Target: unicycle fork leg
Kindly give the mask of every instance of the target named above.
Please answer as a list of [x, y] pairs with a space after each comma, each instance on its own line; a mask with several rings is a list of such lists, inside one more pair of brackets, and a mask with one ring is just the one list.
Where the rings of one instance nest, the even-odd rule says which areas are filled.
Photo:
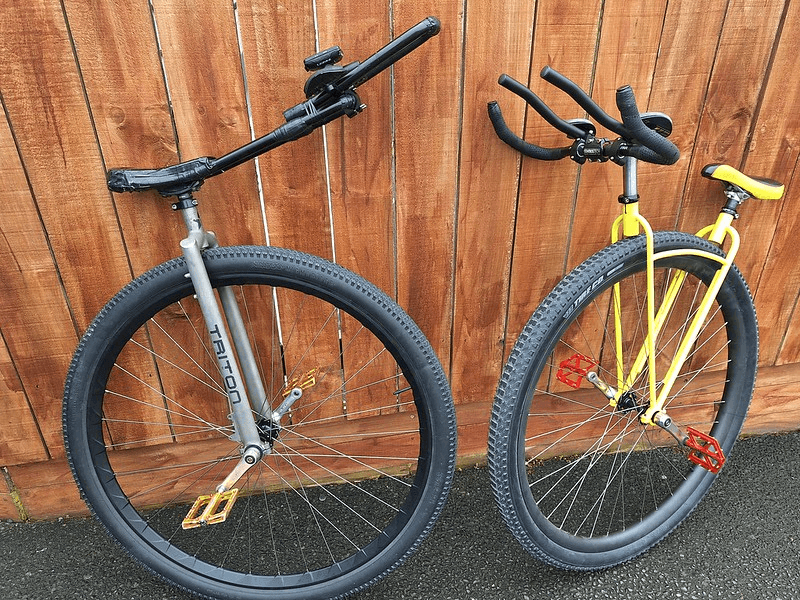
[[[236, 344], [232, 343], [220, 306], [216, 299], [202, 255], [203, 250], [217, 245], [215, 236], [203, 229], [195, 208], [188, 208], [184, 216], [189, 230], [189, 236], [181, 241], [181, 247], [194, 288], [197, 301], [203, 314], [211, 345], [218, 364], [223, 385], [228, 400], [235, 432], [231, 439], [242, 445], [242, 457], [230, 473], [211, 495], [199, 497], [190, 510], [182, 524], [184, 529], [224, 522], [232, 508], [238, 493], [234, 485], [247, 471], [258, 463], [269, 450], [262, 440], [249, 399], [247, 386], [239, 368], [240, 361], [247, 371], [250, 389], [254, 388], [260, 403], [264, 404], [263, 387], [256, 373], [253, 383], [254, 361], [233, 291], [228, 288], [221, 288], [220, 295]], [[237, 362], [235, 349], [241, 354]]]
[[262, 448], [262, 444], [242, 376], [235, 358], [232, 344], [224, 323], [223, 316], [215, 296], [202, 258], [201, 243], [197, 236], [190, 235], [180, 243], [195, 290], [197, 299], [204, 317], [212, 348], [219, 366], [225, 391], [229, 399], [233, 423], [240, 442], [246, 449], [252, 446]]

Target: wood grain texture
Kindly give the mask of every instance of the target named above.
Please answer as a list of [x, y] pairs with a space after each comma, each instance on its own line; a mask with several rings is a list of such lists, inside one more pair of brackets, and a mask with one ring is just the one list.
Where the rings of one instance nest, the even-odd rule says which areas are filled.
[[[88, 4], [79, 0], [71, 0], [64, 3], [85, 88], [104, 162], [107, 168], [156, 168], [179, 162], [174, 131], [174, 126], [159, 56], [159, 50], [151, 13], [146, 3], [120, 3], [104, 0]], [[156, 264], [173, 257], [179, 253], [178, 241], [183, 237], [180, 218], [171, 215], [168, 201], [154, 191], [142, 194], [114, 194], [114, 200], [134, 273], [139, 274]]]
[[[759, 316], [760, 358], [762, 364], [786, 364], [800, 361], [799, 345], [795, 342], [796, 334], [786, 332], [795, 316], [800, 282], [800, 261], [796, 260], [796, 233], [800, 227], [800, 222], [792, 191], [796, 188], [795, 179], [800, 151], [800, 117], [795, 109], [800, 103], [800, 81], [794, 74], [796, 67], [796, 45], [800, 35], [800, 4], [789, 3], [771, 66], [751, 138], [748, 145], [744, 169], [748, 173], [781, 181], [787, 186], [787, 192], [780, 202], [749, 202], [743, 220], [748, 226], [746, 231], [747, 257], [745, 264], [751, 266], [750, 284], [755, 296], [757, 312]], [[750, 232], [754, 229], [763, 233], [751, 241]]]
[[[63, 455], [58, 406], [69, 359], [77, 339], [75, 329], [82, 330], [111, 293], [131, 277], [114, 211], [105, 188], [101, 161], [61, 7], [57, 1], [26, 2], [24, 10], [15, 3], [5, 3], [0, 18], [0, 45], [4, 58], [0, 67], [0, 84], [4, 109], [11, 124], [0, 123], [0, 141], [4, 172], [2, 196], [3, 262], [3, 334], [41, 431], [47, 452], [52, 456]], [[31, 440], [32, 450], [41, 442], [35, 436]], [[87, 273], [104, 273], [103, 277], [87, 277]], [[3, 464], [15, 462], [12, 455]]]
[[[157, 0], [153, 3], [155, 20], [160, 41], [169, 93], [175, 116], [179, 155], [182, 161], [203, 156], [219, 156], [247, 143], [251, 140], [233, 4], [223, 0], [204, 3], [201, 11], [189, 0]], [[218, 234], [221, 244], [265, 243], [265, 236], [258, 198], [254, 164], [249, 162], [206, 182], [197, 197], [203, 207], [204, 226]]]
[[[506, 357], [525, 323], [543, 298], [565, 274], [565, 255], [572, 223], [579, 167], [571, 161], [545, 162], [524, 158], [521, 165], [520, 186], [515, 230], [506, 340]], [[574, 81], [584, 89], [590, 89], [602, 2], [597, 1], [583, 4], [583, 10], [577, 15], [557, 3], [539, 4], [536, 16], [529, 86], [564, 120], [582, 116], [582, 110], [565, 94], [539, 77], [542, 67], [550, 66]], [[563, 147], [570, 141], [547, 123], [533, 110], [528, 108], [525, 126], [525, 140], [544, 147]], [[522, 101], [498, 88], [498, 97], [502, 96], [504, 106]], [[502, 144], [496, 140], [499, 152]]]
[[[298, 0], [283, 3], [276, 11], [270, 4], [248, 1], [238, 3], [240, 26], [255, 137], [264, 135], [284, 122], [282, 111], [304, 100], [303, 86], [308, 75], [303, 68], [303, 59], [316, 51], [315, 42], [314, 17], [310, 3]], [[263, 191], [264, 213], [270, 244], [304, 251], [329, 259], [333, 256], [325, 170], [325, 159], [322, 132], [318, 130], [311, 135], [277, 149], [258, 158]]]
[[[4, 117], [0, 120], [0, 258], [0, 333], [3, 356], [2, 410], [4, 414], [0, 421], [1, 437], [9, 442], [0, 449], [1, 462], [6, 465], [48, 458], [48, 448], [57, 455], [61, 446], [59, 401], [63, 387], [63, 380], [77, 337], [62, 285], [55, 268], [53, 255], [7, 121]], [[41, 423], [42, 435], [38, 432], [37, 423]]]
[[[53, 0], [38, 0], [24, 3], [4, 3], [0, 26], [0, 47], [4, 58], [0, 65], [0, 86], [6, 111], [16, 138], [25, 141], [19, 145], [20, 156], [63, 283], [74, 319], [82, 331], [109, 296], [130, 278], [130, 271], [110, 195], [105, 186], [102, 161], [60, 2]], [[86, 272], [103, 273], [103, 277], [86, 277]]]
[[[509, 273], [518, 187], [518, 155], [499, 144], [486, 113], [486, 100], [496, 97], [498, 70], [502, 69], [518, 80], [526, 79], [530, 58], [534, 4], [520, 0], [506, 3], [500, 11], [492, 3], [468, 3], [466, 16], [464, 96], [458, 212], [455, 273], [471, 273], [467, 279], [456, 275], [455, 286], [451, 383], [457, 404], [490, 400], [499, 377], [503, 356]], [[507, 125], [516, 131], [521, 131], [524, 111], [520, 105], [506, 112]], [[502, 35], [487, 35], [487, 32], [502, 32]]]
[[[784, 13], [784, 3], [740, 2], [729, 6], [719, 40], [719, 45], [701, 118], [678, 222], [679, 230], [696, 231], [713, 221], [724, 199], [720, 192], [719, 184], [702, 179], [699, 174], [703, 166], [710, 163], [726, 163], [742, 169], [749, 134], [753, 129], [765, 79], [775, 46], [775, 36]], [[765, 252], [753, 248], [768, 248], [773, 236], [774, 227], [769, 226], [770, 221], [774, 222], [779, 205], [751, 202], [740, 211], [743, 218], [736, 223], [744, 245], [735, 260], [746, 279], [756, 284]], [[745, 39], [749, 41], [744, 52]]]
[[[352, 119], [341, 119], [326, 126], [330, 182], [330, 194], [336, 261], [351, 270], [367, 278], [391, 297], [396, 297], [395, 215], [394, 206], [390, 73], [388, 69], [362, 85], [358, 92], [367, 110]], [[389, 6], [383, 3], [368, 3], [346, 0], [325, 0], [317, 3], [320, 49], [339, 44], [345, 53], [345, 61], [363, 60], [391, 40]], [[356, 21], [349, 17], [354, 14], [360, 15]]]
[[452, 292], [460, 118], [460, 86], [462, 79], [463, 16], [461, 12], [462, 2], [455, 0], [439, 1], [402, 0], [394, 2], [393, 30], [396, 34], [429, 15], [437, 17], [443, 25], [440, 33], [415, 52], [401, 60], [394, 68], [394, 122], [397, 252], [397, 301], [415, 320], [431, 343], [442, 364], [449, 368], [453, 325]]
[[[48, 461], [8, 467], [8, 471], [19, 493], [24, 508], [32, 519], [45, 519], [68, 515], [72, 516], [87, 515], [88, 510], [71, 483], [71, 474], [65, 459], [56, 459]], [[800, 368], [795, 365], [762, 369], [755, 391], [750, 413], [743, 427], [743, 435], [754, 435], [796, 428], [800, 415]], [[463, 466], [485, 464], [488, 421], [491, 408], [491, 402], [473, 402], [457, 406], [459, 441], [458, 465]], [[18, 514], [4, 487], [0, 487], [0, 518], [19, 520]], [[368, 419], [351, 426], [367, 432], [375, 423], [375, 419]], [[136, 465], [136, 453], [132, 451], [130, 460]]]
[[[704, 106], [702, 111], [697, 139], [692, 155], [689, 180], [685, 190], [678, 225], [681, 230], [696, 231], [712, 221], [719, 209], [719, 195], [709, 205], [701, 199], [717, 194], [719, 189], [700, 177], [700, 171], [706, 163], [727, 163], [740, 168], [764, 78], [775, 41], [775, 36], [784, 8], [784, 2], [763, 3], [759, 1], [730, 3], [719, 39], [719, 44]], [[749, 243], [758, 244], [757, 240], [748, 235]], [[746, 278], [752, 273], [746, 268], [744, 274]]]
[[[567, 141], [495, 82], [503, 71], [529, 85], [566, 118], [582, 116], [569, 99], [537, 77], [547, 63], [579, 82], [614, 116], [614, 88], [631, 83], [641, 107], [671, 114], [682, 159], [672, 167], [641, 166], [639, 181], [643, 212], [655, 226], [693, 232], [717, 216], [720, 186], [699, 177], [702, 165], [718, 161], [787, 183], [785, 199], [776, 203], [750, 202], [742, 208], [740, 265], [756, 296], [761, 336], [761, 373], [784, 368], [769, 397], [793, 391], [800, 352], [800, 267], [793, 244], [797, 223], [800, 86], [795, 75], [800, 3], [787, 0], [725, 1], [513, 0], [502, 5], [454, 0], [398, 0], [374, 3], [288, 0], [279, 4], [214, 0], [199, 10], [189, 0], [153, 0], [153, 14], [147, 2], [10, 0], [0, 5], [0, 182], [0, 324], [3, 421], [15, 425], [0, 435], [0, 465], [49, 464], [63, 456], [59, 405], [64, 375], [78, 336], [109, 297], [133, 276], [178, 253], [184, 226], [157, 194], [109, 194], [104, 178], [107, 167], [156, 167], [203, 155], [220, 155], [283, 124], [282, 110], [303, 100], [303, 59], [319, 48], [341, 44], [346, 62], [362, 59], [429, 14], [442, 19], [441, 34], [359, 89], [367, 111], [311, 135], [207, 182], [197, 195], [207, 228], [217, 231], [223, 244], [273, 243], [336, 259], [378, 285], [411, 313], [431, 341], [448, 374], [463, 419], [462, 446], [473, 457], [485, 450], [485, 421], [506, 354], [526, 319], [566, 270], [606, 244], [622, 176], [616, 165], [546, 164], [524, 159], [496, 138], [486, 115], [486, 102], [498, 98], [511, 129], [544, 146]], [[751, 416], [760, 431], [798, 427], [800, 419], [767, 403], [754, 403]], [[32, 474], [20, 486], [39, 485]], [[50, 488], [30, 494], [52, 498]]]
[[29, 406], [20, 375], [11, 360], [5, 340], [0, 337], [0, 394], [4, 400], [0, 407], [0, 421], [3, 425], [0, 429], [0, 456], [5, 465], [40, 461], [49, 458], [43, 441], [38, 430], [36, 419], [31, 406]]
[[[659, 48], [667, 2], [640, 0], [632, 2], [606, 2], [604, 7], [592, 89], [588, 93], [608, 114], [617, 117], [615, 90], [622, 85], [630, 85], [634, 90], [640, 110], [644, 110], [651, 89], [653, 72]], [[581, 180], [577, 195], [575, 213], [569, 244], [567, 267], [572, 268], [609, 243], [611, 224], [619, 213], [619, 205], [616, 200], [622, 190], [622, 172], [612, 164], [585, 164], [581, 170]], [[610, 132], [601, 135], [614, 137]]]

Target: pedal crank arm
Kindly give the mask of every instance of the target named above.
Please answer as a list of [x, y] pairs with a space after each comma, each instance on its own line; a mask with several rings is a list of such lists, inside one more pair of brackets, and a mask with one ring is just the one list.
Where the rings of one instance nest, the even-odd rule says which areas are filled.
[[610, 402], [612, 406], [616, 406], [616, 398], [618, 394], [617, 390], [603, 381], [597, 373], [591, 370], [586, 376], [586, 379], [600, 391]]
[[219, 493], [223, 493], [231, 489], [236, 483], [245, 473], [259, 462], [264, 455], [264, 451], [259, 447], [251, 446], [245, 450], [242, 457], [234, 468], [221, 484], [217, 486], [216, 491]]
[[182, 522], [182, 529], [188, 529], [225, 522], [230, 513], [240, 490], [233, 487], [240, 478], [251, 468], [260, 461], [264, 453], [259, 447], [251, 446], [244, 453], [242, 457], [234, 468], [221, 484], [217, 486], [216, 491], [212, 494], [199, 496]]
[[677, 441], [679, 445], [686, 445], [687, 440], [689, 439], [689, 435], [682, 430], [665, 412], [659, 412], [654, 415], [653, 422], [654, 423], [669, 433]]

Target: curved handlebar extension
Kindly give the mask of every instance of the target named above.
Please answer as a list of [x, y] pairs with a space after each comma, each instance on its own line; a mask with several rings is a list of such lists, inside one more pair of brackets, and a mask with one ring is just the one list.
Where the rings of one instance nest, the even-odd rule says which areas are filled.
[[522, 84], [509, 76], [503, 73], [498, 80], [499, 84], [509, 90], [521, 97], [530, 105], [549, 123], [554, 127], [564, 133], [569, 137], [575, 139], [581, 138], [585, 135], [584, 131], [572, 124], [559, 118], [538, 96]]
[[[612, 118], [604, 111], [576, 84], [550, 67], [545, 67], [541, 73], [541, 77], [566, 93], [582, 108], [601, 125], [620, 136], [625, 143], [624, 154], [651, 163], [668, 165], [676, 163], [680, 155], [678, 148], [670, 141], [646, 126], [641, 118], [632, 89], [628, 85], [618, 89], [616, 100], [622, 118], [622, 122]], [[557, 160], [570, 155], [570, 147], [550, 149], [526, 142], [514, 134], [506, 125], [499, 107], [496, 102], [490, 102], [488, 108], [489, 116], [497, 134], [503, 141], [528, 156], [542, 160]], [[530, 105], [549, 123], [572, 138], [579, 139], [586, 134], [581, 131], [575, 136], [577, 129], [568, 122], [561, 119], [532, 92], [522, 84], [503, 74], [498, 83], [523, 98]]]
[[559, 160], [569, 155], [571, 147], [569, 146], [561, 148], [544, 148], [525, 141], [512, 132], [505, 122], [500, 109], [496, 101], [488, 103], [488, 111], [490, 119], [499, 138], [507, 144], [518, 151], [527, 156], [535, 159], [549, 161]]
[[680, 153], [677, 147], [670, 141], [645, 125], [642, 120], [635, 99], [634, 93], [631, 87], [627, 85], [616, 90], [616, 102], [626, 129], [631, 133], [630, 141], [639, 143], [630, 147], [627, 152], [629, 156], [651, 163], [667, 165], [674, 164], [680, 157]]
[[622, 123], [612, 118], [583, 91], [578, 85], [549, 66], [545, 66], [540, 73], [540, 77], [565, 92], [582, 108], [592, 117], [596, 119], [599, 124], [624, 138], [628, 137], [628, 133]]

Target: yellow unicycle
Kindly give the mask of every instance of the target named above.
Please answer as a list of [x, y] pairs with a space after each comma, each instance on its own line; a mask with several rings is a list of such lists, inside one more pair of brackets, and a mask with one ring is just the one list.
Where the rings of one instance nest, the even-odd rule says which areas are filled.
[[696, 507], [723, 466], [741, 429], [753, 391], [757, 365], [758, 332], [752, 297], [734, 261], [740, 239], [733, 225], [739, 205], [749, 198], [780, 199], [784, 187], [777, 182], [750, 177], [727, 165], [708, 165], [701, 174], [723, 184], [724, 204], [716, 222], [694, 235], [673, 231], [655, 233], [638, 209], [637, 168], [639, 161], [671, 165], [680, 157], [677, 149], [667, 138], [673, 127], [668, 115], [638, 112], [631, 87], [619, 88], [616, 98], [623, 122], [611, 118], [574, 83], [547, 67], [541, 76], [570, 95], [591, 117], [620, 137], [613, 140], [598, 138], [590, 120], [561, 121], [530, 89], [504, 75], [499, 83], [522, 97], [548, 121], [575, 141], [569, 146], [549, 150], [524, 141], [508, 130], [497, 103], [489, 104], [489, 115], [501, 139], [532, 158], [550, 161], [568, 157], [580, 163], [612, 161], [623, 167], [622, 213], [612, 226], [611, 245], [587, 259], [562, 280], [531, 316], [507, 360], [493, 405], [489, 442], [489, 466], [494, 493], [503, 517], [518, 540], [532, 555], [561, 568], [584, 570], [604, 568], [629, 560], [659, 542]]

